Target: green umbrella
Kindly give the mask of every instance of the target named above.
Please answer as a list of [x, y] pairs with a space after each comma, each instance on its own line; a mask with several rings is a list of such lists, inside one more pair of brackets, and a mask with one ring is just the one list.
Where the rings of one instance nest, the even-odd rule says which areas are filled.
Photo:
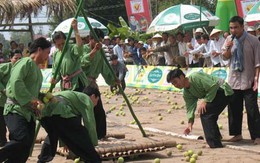
[[[80, 35], [80, 36], [84, 37], [88, 35], [89, 35], [90, 30], [84, 18], [85, 17], [79, 17], [77, 18], [78, 22], [78, 27]], [[70, 19], [65, 20], [58, 25], [55, 29], [53, 33], [57, 31], [61, 31], [67, 35], [69, 32], [69, 31], [73, 18], [68, 18]], [[103, 24], [96, 20], [88, 17], [88, 19], [92, 27], [95, 28], [101, 29], [104, 33], [106, 35], [108, 34], [108, 30]], [[71, 37], [75, 37], [74, 32], [73, 32]]]
[[201, 7], [201, 13], [200, 10], [200, 6], [193, 5], [189, 5], [179, 4], [181, 5], [176, 5], [169, 8], [163, 11], [157, 16], [155, 18], [152, 22], [147, 31], [147, 33], [151, 33], [155, 32], [164, 31], [175, 30], [173, 29], [181, 28], [185, 30], [204, 26], [213, 26], [217, 25], [219, 21], [218, 17], [213, 15], [210, 11], [203, 7]]

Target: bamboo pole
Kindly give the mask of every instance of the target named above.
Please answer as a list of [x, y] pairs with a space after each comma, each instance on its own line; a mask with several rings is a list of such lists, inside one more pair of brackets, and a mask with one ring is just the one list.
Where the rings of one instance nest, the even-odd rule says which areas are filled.
[[[65, 54], [65, 52], [69, 43], [69, 40], [71, 36], [72, 32], [72, 28], [71, 26], [67, 37], [66, 40], [64, 47], [63, 47], [61, 56], [59, 61], [55, 72], [54, 71], [54, 75], [53, 78], [56, 79], [58, 73], [62, 62], [62, 60]], [[36, 128], [35, 132], [34, 141], [30, 151], [30, 155], [31, 157], [32, 153], [34, 147], [35, 141], [37, 137], [40, 127], [40, 122], [38, 122]], [[82, 9], [83, 0], [80, 0], [79, 4], [78, 4], [76, 13], [74, 17], [75, 18], [77, 18], [79, 14], [81, 7]], [[49, 92], [52, 92], [55, 86], [56, 85], [52, 83], [50, 87]]]
[[[140, 122], [136, 116], [128, 99], [123, 90], [121, 86], [119, 84], [119, 90], [127, 104], [131, 114], [136, 122], [139, 128], [140, 129], [143, 136], [143, 137], [147, 137], [147, 136], [140, 123]], [[100, 41], [93, 29], [90, 23], [87, 18], [87, 16], [83, 9], [82, 8], [81, 12], [90, 30], [93, 34], [96, 41], [100, 42]], [[109, 71], [111, 71], [113, 75], [113, 78], [116, 79], [116, 76], [112, 68], [107, 60], [103, 49], [101, 47], [101, 52], [103, 60], [104, 60], [107, 65], [109, 69]]]

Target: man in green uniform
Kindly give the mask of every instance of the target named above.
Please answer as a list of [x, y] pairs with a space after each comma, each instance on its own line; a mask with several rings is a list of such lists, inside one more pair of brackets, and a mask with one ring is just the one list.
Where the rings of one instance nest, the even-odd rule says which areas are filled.
[[[90, 40], [89, 44], [85, 45], [84, 46], [84, 54], [81, 59], [81, 64], [83, 71], [86, 75], [88, 80], [89, 81], [91, 86], [94, 86], [98, 88], [97, 84], [96, 83], [96, 79], [98, 78], [99, 74], [103, 74], [102, 75], [108, 85], [114, 85], [119, 83], [121, 82], [116, 79], [116, 80], [112, 77], [113, 75], [108, 66], [105, 62], [103, 58], [100, 50], [102, 46], [102, 44], [98, 43], [94, 38], [93, 34], [90, 35]], [[97, 131], [98, 139], [104, 138], [106, 134], [106, 117], [104, 109], [102, 104], [101, 97], [99, 97], [99, 101], [97, 105], [94, 109], [95, 114], [96, 126]], [[96, 30], [95, 28], [97, 35], [101, 38], [103, 38], [103, 34], [101, 30]]]
[[[59, 81], [61, 80], [61, 90], [72, 90], [81, 92], [87, 84], [87, 80], [85, 75], [82, 70], [80, 64], [81, 60], [80, 59], [83, 54], [83, 43], [81, 37], [80, 37], [77, 25], [77, 21], [78, 20], [74, 19], [71, 25], [75, 33], [76, 44], [69, 44], [65, 52], [58, 75], [57, 74], [56, 80], [52, 78], [51, 82], [55, 84]], [[64, 46], [66, 40], [66, 36], [63, 32], [59, 31], [60, 32], [56, 32], [53, 36], [53, 41], [57, 50], [54, 52], [53, 57], [53, 65], [52, 70], [53, 76], [55, 72], [62, 53], [62, 50]]]
[[[184, 131], [185, 135], [189, 134], [192, 130], [193, 122], [194, 124], [195, 112], [196, 108], [198, 108], [198, 112], [200, 115], [202, 125], [207, 142], [210, 148], [219, 148], [223, 147], [221, 140], [222, 137], [219, 130], [217, 122], [218, 117], [227, 105], [233, 93], [233, 91], [229, 85], [222, 79], [200, 72], [196, 72], [187, 77], [185, 75], [180, 69], [174, 69], [169, 72], [167, 76], [167, 82], [173, 84], [176, 88], [183, 89], [183, 97], [185, 101], [187, 110], [188, 123], [188, 127]], [[198, 99], [203, 99], [198, 107], [197, 106]]]
[[25, 163], [28, 157], [29, 157], [30, 149], [32, 145], [35, 131], [35, 122], [36, 116], [40, 116], [40, 111], [37, 106], [40, 106], [41, 102], [38, 98], [39, 93], [41, 88], [43, 78], [40, 70], [38, 66], [44, 63], [48, 58], [48, 54], [50, 53], [51, 43], [42, 37], [37, 39], [31, 44], [30, 51], [30, 57], [26, 57], [18, 61], [13, 67], [11, 73], [10, 79], [7, 84], [6, 90], [7, 100], [5, 105], [4, 114], [5, 121], [9, 131], [9, 141], [0, 151], [0, 162], [6, 161], [12, 163]]
[[19, 50], [17, 50], [13, 53], [11, 53], [10, 58], [10, 60], [11, 62], [0, 64], [0, 147], [4, 146], [7, 141], [6, 136], [6, 126], [3, 114], [4, 109], [4, 105], [6, 101], [6, 98], [5, 91], [7, 83], [9, 80], [11, 72], [11, 69], [16, 62], [20, 59], [21, 59], [22, 55], [21, 51]]
[[[88, 162], [95, 163], [101, 162], [100, 158], [95, 150], [94, 146], [98, 144], [95, 122], [94, 112], [93, 107], [97, 104], [100, 94], [97, 88], [88, 87], [83, 90], [83, 93], [78, 92], [74, 91], [64, 91], [55, 93], [53, 97], [57, 100], [51, 100], [47, 107], [42, 112], [42, 117], [41, 121], [42, 125], [45, 129], [48, 134], [48, 136], [44, 142], [41, 153], [38, 157], [39, 158], [38, 163], [49, 162], [54, 158], [56, 151], [58, 138], [62, 140], [68, 147], [69, 149], [83, 160]], [[81, 119], [77, 117], [82, 117], [84, 125], [83, 127], [80, 120]]]

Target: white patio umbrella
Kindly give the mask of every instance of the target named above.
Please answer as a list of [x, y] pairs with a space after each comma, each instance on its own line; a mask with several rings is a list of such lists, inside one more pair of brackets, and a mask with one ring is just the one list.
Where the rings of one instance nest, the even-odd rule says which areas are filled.
[[247, 22], [251, 22], [260, 21], [260, 1], [256, 3], [250, 10], [247, 14], [245, 18], [246, 23]]
[[[88, 35], [89, 35], [90, 30], [84, 18], [85, 17], [79, 17], [77, 18], [78, 22], [78, 27], [80, 35], [80, 36], [85, 37]], [[65, 20], [58, 25], [55, 29], [52, 34], [57, 31], [61, 31], [66, 34], [68, 34], [73, 18], [68, 18], [70, 19]], [[108, 29], [101, 23], [95, 19], [87, 17], [92, 27], [95, 28], [101, 29], [104, 33], [106, 36], [108, 33]], [[71, 36], [71, 37], [75, 37], [74, 31]]]
[[163, 11], [158, 15], [155, 18], [150, 25], [147, 31], [147, 33], [152, 33], [156, 32], [173, 30], [178, 28], [182, 28], [185, 30], [199, 27], [208, 26], [216, 26], [219, 22], [219, 18], [203, 7], [201, 7], [201, 13], [200, 10], [200, 6], [193, 5], [189, 5], [179, 4], [181, 5], [176, 5], [168, 8]]

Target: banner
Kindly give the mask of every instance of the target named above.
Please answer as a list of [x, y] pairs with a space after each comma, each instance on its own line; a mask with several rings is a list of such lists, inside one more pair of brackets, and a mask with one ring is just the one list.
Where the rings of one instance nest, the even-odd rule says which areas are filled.
[[[128, 72], [127, 73], [125, 79], [127, 88], [128, 87], [143, 88], [147, 88], [163, 90], [174, 91], [180, 91], [180, 90], [176, 88], [171, 84], [167, 82], [166, 78], [169, 71], [175, 68], [176, 67], [166, 66], [143, 66], [131, 65], [127, 65]], [[191, 73], [198, 72], [202, 72], [224, 79], [226, 82], [228, 79], [228, 75], [229, 69], [225, 67], [214, 67], [210, 68], [196, 68], [182, 69], [182, 70], [188, 77]], [[43, 77], [42, 90], [48, 90], [50, 86], [49, 82], [51, 78], [52, 72], [51, 74], [51, 69], [45, 69], [43, 70], [42, 71]], [[99, 86], [107, 86], [106, 82], [105, 81], [101, 75], [98, 76], [97, 82]], [[60, 87], [60, 83], [57, 83], [55, 89], [57, 91], [58, 91]], [[258, 91], [258, 96], [260, 96], [260, 90], [259, 88]], [[259, 87], [260, 89], [260, 81], [259, 83]]]
[[249, 12], [252, 7], [256, 4], [256, 2], [260, 1], [258, 0], [236, 0], [236, 4], [238, 13], [238, 15], [244, 18], [246, 16], [247, 12]]
[[139, 32], [146, 32], [147, 28], [148, 28], [151, 22], [151, 13], [149, 0], [125, 0], [125, 4], [127, 12], [129, 24], [131, 30]]

